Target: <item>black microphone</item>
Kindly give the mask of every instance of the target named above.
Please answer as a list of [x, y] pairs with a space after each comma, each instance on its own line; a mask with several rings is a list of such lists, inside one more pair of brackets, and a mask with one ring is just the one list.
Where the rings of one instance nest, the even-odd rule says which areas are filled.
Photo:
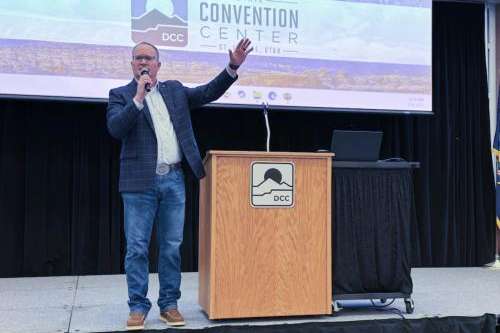
[[[141, 77], [143, 75], [149, 75], [149, 69], [145, 68], [143, 68], [140, 73]], [[146, 82], [145, 87], [146, 92], [150, 92], [151, 91], [150, 84], [151, 83], [147, 83]]]

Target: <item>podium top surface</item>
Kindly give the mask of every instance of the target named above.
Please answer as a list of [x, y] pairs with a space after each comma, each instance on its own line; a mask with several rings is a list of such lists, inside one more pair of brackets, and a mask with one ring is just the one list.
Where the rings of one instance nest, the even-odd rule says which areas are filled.
[[281, 152], [251, 151], [234, 151], [212, 150], [208, 150], [204, 160], [205, 162], [209, 157], [214, 155], [221, 156], [247, 157], [255, 157], [260, 158], [265, 157], [294, 158], [330, 158], [334, 156], [334, 153], [318, 152]]

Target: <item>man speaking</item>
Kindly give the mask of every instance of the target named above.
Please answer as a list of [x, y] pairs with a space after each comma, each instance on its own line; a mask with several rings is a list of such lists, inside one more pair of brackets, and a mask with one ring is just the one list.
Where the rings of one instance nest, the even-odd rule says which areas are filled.
[[220, 74], [207, 84], [193, 88], [184, 87], [179, 81], [169, 80], [161, 83], [156, 78], [161, 66], [158, 49], [152, 44], [140, 42], [133, 48], [131, 65], [134, 78], [128, 85], [110, 90], [107, 112], [107, 125], [110, 135], [121, 140], [119, 189], [124, 203], [124, 226], [126, 241], [125, 267], [128, 290], [130, 312], [127, 322], [127, 330], [143, 330], [145, 320], [152, 304], [147, 297], [148, 285], [148, 250], [154, 221], [158, 221], [157, 229], [159, 249], [158, 272], [160, 288], [158, 302], [161, 320], [172, 326], [181, 326], [186, 323], [177, 308], [177, 301], [180, 297], [180, 247], [183, 237], [185, 202], [185, 187], [181, 161], [185, 160], [197, 178], [202, 178], [205, 173], [191, 124], [190, 110], [218, 99], [237, 78], [237, 70], [252, 50], [250, 39], [241, 39], [234, 50], [229, 50], [229, 64]]

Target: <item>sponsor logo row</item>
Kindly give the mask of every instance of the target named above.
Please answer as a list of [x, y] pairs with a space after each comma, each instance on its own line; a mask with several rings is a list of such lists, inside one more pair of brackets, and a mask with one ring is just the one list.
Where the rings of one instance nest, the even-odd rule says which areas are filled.
[[236, 96], [241, 99], [246, 99], [246, 100], [250, 99], [259, 100], [266, 100], [270, 101], [283, 100], [289, 103], [292, 99], [292, 94], [288, 92], [280, 93], [273, 91], [263, 92], [265, 91], [246, 89], [239, 89], [237, 90], [229, 90], [224, 94], [224, 98], [228, 98]]

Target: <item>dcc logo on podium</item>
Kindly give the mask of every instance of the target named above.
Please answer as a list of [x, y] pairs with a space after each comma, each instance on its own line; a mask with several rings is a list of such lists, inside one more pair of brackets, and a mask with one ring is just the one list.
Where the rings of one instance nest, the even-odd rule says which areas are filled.
[[151, 43], [157, 46], [184, 47], [188, 44], [188, 15], [187, 0], [132, 0], [132, 20], [131, 24], [132, 32], [132, 40], [136, 43], [143, 41]]
[[289, 208], [294, 206], [294, 163], [266, 162], [253, 162], [251, 166], [251, 205], [254, 207], [278, 207]]

